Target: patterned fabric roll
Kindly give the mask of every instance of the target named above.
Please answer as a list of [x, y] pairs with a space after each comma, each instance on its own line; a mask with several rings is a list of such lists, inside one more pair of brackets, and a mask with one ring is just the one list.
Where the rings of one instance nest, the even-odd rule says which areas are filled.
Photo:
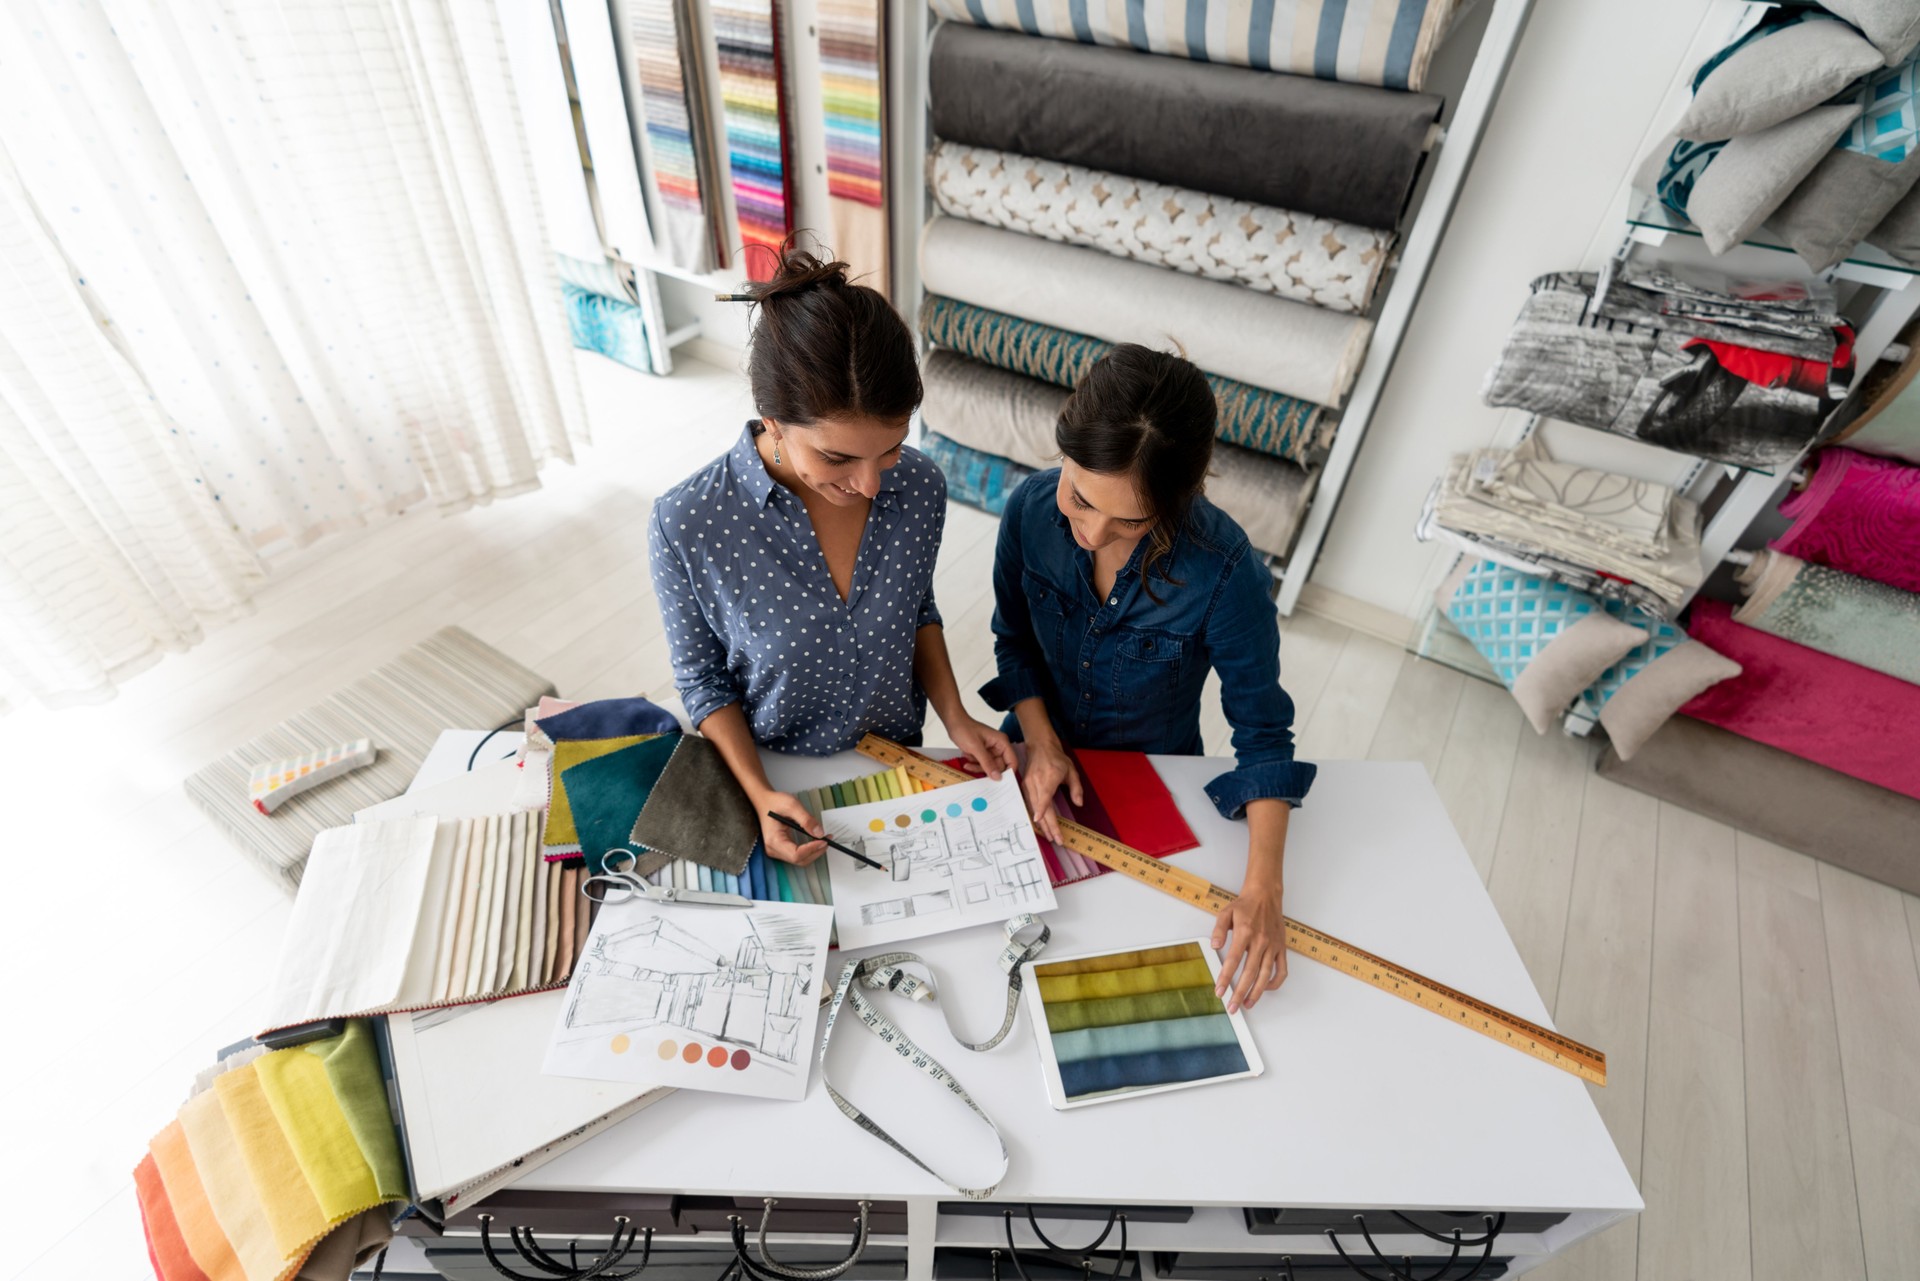
[[[948, 348], [991, 365], [1065, 387], [1072, 387], [1113, 344], [931, 294], [925, 298], [920, 316], [921, 332], [933, 346]], [[1330, 444], [1334, 422], [1314, 404], [1208, 373], [1207, 378], [1218, 400], [1217, 438], [1230, 443], [1304, 464], [1316, 460]]]
[[1805, 562], [1775, 551], [1760, 551], [1738, 576], [1749, 596], [1733, 615], [1734, 621], [1920, 686], [1920, 647], [1913, 642], [1920, 633], [1920, 594]]
[[658, 217], [653, 229], [657, 247], [676, 267], [702, 271], [714, 265], [705, 201], [713, 194], [705, 190], [705, 168], [697, 152], [703, 141], [700, 125], [689, 109], [689, 87], [682, 71], [680, 20], [673, 0], [636, 0], [630, 9], [630, 40], [640, 81], [640, 102], [649, 154], [649, 173], [659, 197]]
[[[715, 0], [711, 10], [718, 55], [729, 163], [745, 269], [752, 280], [770, 279], [780, 245], [792, 229], [792, 198], [781, 77], [778, 12], [773, 0]], [[748, 252], [754, 245], [773, 252]]]
[[939, 142], [928, 155], [928, 183], [941, 209], [952, 215], [1201, 276], [1231, 282], [1339, 312], [1361, 312], [1367, 308], [1394, 239], [1394, 233], [1091, 169], [951, 142]]
[[948, 20], [1055, 38], [1346, 82], [1416, 90], [1423, 86], [1431, 60], [1463, 5], [1459, 0], [1382, 0], [1351, 6], [1343, 0], [1169, 0], [1155, 7], [1070, 0], [931, 0], [935, 13]]
[[941, 435], [924, 424], [918, 448], [941, 467], [947, 479], [949, 498], [975, 507], [995, 516], [1002, 515], [1010, 493], [1035, 470], [1009, 460], [965, 447]]

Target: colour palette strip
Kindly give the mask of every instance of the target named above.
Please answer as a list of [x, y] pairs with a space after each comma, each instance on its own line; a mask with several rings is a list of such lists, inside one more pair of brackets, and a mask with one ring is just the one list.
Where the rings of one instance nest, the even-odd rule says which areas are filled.
[[1033, 967], [1033, 996], [1043, 1012], [1047, 1031], [1045, 1061], [1057, 1075], [1058, 1093], [1067, 1106], [1145, 1090], [1194, 1085], [1253, 1073], [1259, 1069], [1249, 1058], [1243, 1025], [1228, 1013], [1214, 990], [1214, 972], [1199, 942], [1192, 942], [1061, 961]]
[[752, 280], [771, 278], [779, 248], [792, 229], [792, 182], [789, 164], [777, 8], [772, 0], [715, 0], [711, 10], [718, 50], [729, 165], [745, 266]]

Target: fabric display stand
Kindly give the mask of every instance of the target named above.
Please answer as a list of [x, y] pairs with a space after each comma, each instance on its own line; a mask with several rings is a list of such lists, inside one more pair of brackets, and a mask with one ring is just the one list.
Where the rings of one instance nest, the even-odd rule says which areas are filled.
[[1071, 389], [1111, 347], [1127, 341], [1179, 352], [1205, 372], [1218, 400], [1217, 446], [1206, 493], [1273, 559], [1287, 558], [1309, 510], [1339, 418], [1373, 338], [1372, 308], [1395, 245], [1397, 229], [1441, 113], [1441, 99], [1419, 91], [1431, 57], [1459, 6], [1447, 0], [1352, 8], [1311, 0], [1279, 14], [1221, 0], [1182, 0], [1158, 11], [992, 0], [938, 0], [927, 71], [931, 128], [925, 178], [937, 213], [922, 233], [920, 330], [927, 341], [923, 447], [947, 470], [950, 496], [999, 512], [1012, 485], [1057, 461], [1053, 427]]
[[649, 192], [656, 251], [677, 268], [703, 272], [727, 266], [729, 232], [721, 223], [720, 181], [715, 152], [715, 131], [708, 107], [699, 17], [694, 0], [630, 0], [629, 44], [641, 87], [640, 104], [648, 155], [642, 179]]

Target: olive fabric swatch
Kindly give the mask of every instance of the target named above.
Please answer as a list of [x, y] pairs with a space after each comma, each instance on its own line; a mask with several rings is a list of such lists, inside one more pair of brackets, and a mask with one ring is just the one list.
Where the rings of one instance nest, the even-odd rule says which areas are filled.
[[1114, 1026], [1169, 1019], [1178, 1019], [1225, 1013], [1225, 1006], [1210, 986], [1169, 990], [1142, 995], [1045, 1004], [1049, 1032], [1056, 1034], [1077, 1029]]
[[1088, 974], [1150, 966], [1173, 964], [1200, 959], [1198, 948], [1190, 942], [1117, 954], [1088, 957], [1070, 961], [1056, 962], [1036, 966], [1034, 972], [1038, 979], [1046, 979], [1069, 975]]
[[736, 876], [742, 873], [761, 832], [757, 816], [716, 747], [698, 734], [684, 734], [666, 764], [631, 829], [630, 841], [671, 858], [682, 858]]
[[596, 874], [604, 870], [604, 858], [608, 853], [623, 850], [636, 855], [635, 873], [649, 875], [669, 862], [668, 855], [634, 847], [629, 838], [635, 822], [679, 744], [680, 733], [660, 735], [567, 768], [562, 777], [562, 787], [568, 799], [578, 840], [589, 871]]
[[1094, 973], [1038, 978], [1042, 998], [1046, 1003], [1084, 1001], [1145, 995], [1179, 989], [1204, 988], [1212, 990], [1215, 978], [1204, 960], [1195, 959], [1168, 964], [1142, 966]]

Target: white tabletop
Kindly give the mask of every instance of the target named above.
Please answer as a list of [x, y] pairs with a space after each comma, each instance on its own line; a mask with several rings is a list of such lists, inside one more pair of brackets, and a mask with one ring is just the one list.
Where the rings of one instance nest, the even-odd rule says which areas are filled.
[[[887, 1014], [943, 1062], [998, 1124], [1013, 1159], [997, 1196], [1021, 1201], [1636, 1211], [1642, 1203], [1582, 1081], [1316, 963], [1292, 955], [1289, 980], [1247, 1016], [1267, 1069], [1261, 1078], [1058, 1112], [1048, 1105], [1026, 1019], [996, 1051], [973, 1055], [954, 1046], [934, 1009], [879, 993]], [[1286, 866], [1288, 915], [1550, 1028], [1550, 1018], [1423, 769], [1417, 763], [1327, 762], [1292, 825]], [[680, 1092], [528, 1175], [526, 1189], [841, 1197], [951, 1196], [947, 1188], [844, 1118], [824, 1092], [816, 1061], [806, 1098], [795, 1104]], [[953, 1181], [971, 1187], [990, 1181], [999, 1160], [990, 1135], [959, 1103], [849, 1018], [835, 1032], [829, 1069], [840, 1091]], [[1051, 923], [1055, 953], [1151, 944], [1207, 934], [1211, 917], [1115, 873], [1060, 889]], [[1005, 1002], [996, 928], [975, 928], [905, 944], [934, 964], [942, 998], [964, 1035], [978, 1040], [997, 1026]], [[1238, 886], [1244, 869], [1245, 825], [1221, 820], [1201, 789], [1231, 762], [1186, 756], [1153, 759], [1202, 845], [1173, 861], [1226, 886]], [[768, 758], [774, 782], [791, 790], [872, 772], [873, 763], [851, 753], [827, 759]]]

